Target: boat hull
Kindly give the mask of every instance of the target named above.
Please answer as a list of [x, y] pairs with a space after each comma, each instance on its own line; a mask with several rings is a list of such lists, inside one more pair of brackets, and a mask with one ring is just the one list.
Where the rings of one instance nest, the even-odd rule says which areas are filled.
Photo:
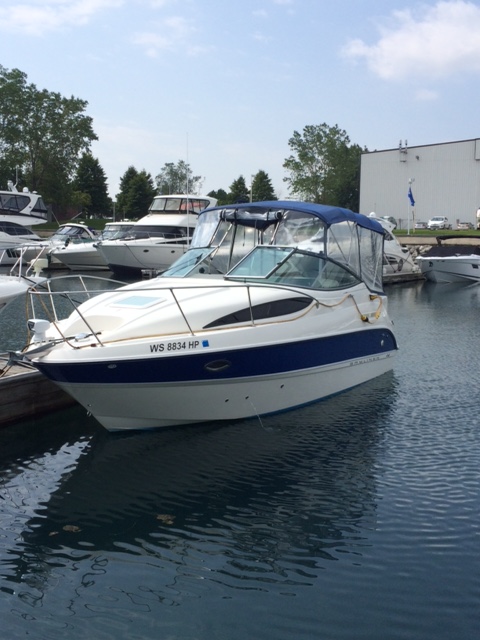
[[420, 265], [422, 273], [429, 281], [440, 283], [469, 282], [480, 282], [480, 255], [475, 255], [465, 256], [425, 257], [418, 261]]
[[108, 270], [108, 266], [103, 258], [96, 249], [95, 247], [75, 247], [75, 244], [70, 251], [68, 247], [63, 247], [52, 251], [49, 255], [71, 270], [95, 271], [102, 270]]
[[36, 284], [40, 284], [46, 281], [46, 278], [33, 276], [25, 277], [19, 276], [5, 275], [1, 274], [0, 277], [0, 310], [4, 308], [5, 306], [18, 297], [26, 293], [30, 287]]
[[185, 355], [134, 360], [105, 360], [101, 362], [66, 363], [39, 361], [35, 365], [87, 409], [109, 431], [168, 427], [201, 422], [234, 420], [289, 410], [337, 394], [392, 370], [396, 344], [393, 335], [386, 327], [343, 335], [259, 348], [204, 353], [193, 356]]
[[116, 274], [124, 276], [141, 276], [142, 271], [164, 271], [169, 267], [188, 250], [189, 245], [184, 243], [160, 243], [147, 245], [143, 243], [140, 244], [135, 241], [128, 242], [112, 241], [110, 244], [104, 243], [99, 244], [99, 251], [105, 264]]

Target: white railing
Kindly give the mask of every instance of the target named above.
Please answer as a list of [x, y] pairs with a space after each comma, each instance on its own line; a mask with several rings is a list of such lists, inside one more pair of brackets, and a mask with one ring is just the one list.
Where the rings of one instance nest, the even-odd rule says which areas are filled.
[[[98, 289], [92, 289], [87, 286], [87, 281], [95, 279], [111, 283], [115, 281], [89, 276], [65, 276], [46, 283], [40, 287], [35, 287], [29, 290], [30, 306], [33, 313], [33, 318], [44, 318], [53, 323], [64, 341], [71, 343], [71, 338], [64, 335], [61, 330], [59, 323], [73, 312], [77, 313], [88, 331], [83, 332], [85, 337], [90, 336], [95, 339], [99, 346], [104, 346], [98, 332], [84, 315], [79, 307], [86, 300], [98, 295], [112, 290], [104, 288]], [[294, 287], [271, 284], [238, 284], [226, 281], [219, 286], [193, 284], [184, 286], [163, 286], [146, 288], [130, 286], [125, 290], [125, 294], [160, 292], [169, 293], [180, 315], [184, 321], [190, 335], [194, 336], [200, 333], [204, 334], [207, 328], [195, 329], [185, 308], [189, 301], [181, 301], [178, 296], [178, 291], [194, 290], [198, 292], [202, 290], [216, 290], [220, 288], [234, 288], [244, 302], [247, 312], [244, 318], [235, 323], [254, 327], [260, 320], [268, 321], [268, 317], [264, 315], [258, 315], [258, 306], [264, 304], [269, 304], [269, 300], [262, 300], [257, 304], [252, 299], [252, 290], [263, 288], [275, 289], [283, 291], [289, 291], [297, 297], [309, 298], [309, 303], [285, 315], [284, 321], [290, 321], [308, 312], [315, 306], [336, 306], [339, 302], [331, 304], [320, 302], [312, 295], [306, 291], [300, 291]], [[79, 285], [76, 290], [64, 289], [57, 291], [51, 289], [52, 282], [69, 278], [78, 278]], [[273, 320], [278, 323], [280, 314], [276, 313]], [[216, 326], [211, 329], [220, 330], [222, 326]], [[231, 313], [237, 313], [243, 309], [239, 308]], [[347, 294], [341, 302], [351, 295]], [[243, 290], [245, 297], [240, 295]], [[228, 317], [228, 311], [224, 314]]]

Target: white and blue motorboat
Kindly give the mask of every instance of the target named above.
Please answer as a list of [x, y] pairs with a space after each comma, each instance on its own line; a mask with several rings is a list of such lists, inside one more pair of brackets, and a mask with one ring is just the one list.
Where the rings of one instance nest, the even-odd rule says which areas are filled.
[[[105, 428], [111, 431], [145, 429], [215, 421], [228, 421], [289, 410], [347, 390], [392, 370], [397, 346], [383, 288], [383, 228], [376, 220], [340, 208], [288, 200], [230, 205], [206, 210], [199, 218], [206, 223], [196, 231], [198, 243], [160, 277], [101, 293], [84, 302], [66, 318], [45, 315], [46, 301], [54, 298], [50, 293], [34, 293], [44, 304], [34, 303], [40, 314], [30, 317], [31, 342], [21, 354], [86, 408]], [[226, 269], [231, 258], [223, 240], [235, 232], [238, 237], [258, 235], [249, 252]], [[198, 246], [202, 232], [219, 240], [207, 248]]]

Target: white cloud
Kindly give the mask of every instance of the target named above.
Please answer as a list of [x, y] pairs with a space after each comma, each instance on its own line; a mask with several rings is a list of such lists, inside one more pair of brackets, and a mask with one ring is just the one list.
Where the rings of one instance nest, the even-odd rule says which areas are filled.
[[264, 34], [258, 31], [253, 34], [253, 39], [261, 43], [265, 44], [271, 41], [272, 37]]
[[441, 96], [439, 96], [438, 92], [432, 90], [426, 89], [421, 89], [417, 91], [416, 90], [415, 97], [417, 101], [425, 102], [438, 100], [437, 99]]
[[414, 11], [408, 10], [394, 12], [388, 26], [379, 26], [380, 38], [376, 44], [370, 45], [359, 39], [350, 41], [342, 50], [345, 56], [354, 60], [365, 60], [371, 71], [381, 78], [387, 80], [396, 80], [415, 76], [440, 78], [463, 72], [480, 72], [480, 7], [472, 2], [461, 0], [442, 0], [431, 6]]
[[163, 8], [169, 4], [175, 3], [177, 1], [175, 0], [149, 0], [149, 5], [154, 9]]
[[175, 51], [181, 48], [185, 52], [191, 55], [196, 55], [206, 49], [197, 44], [193, 45], [191, 44], [197, 40], [194, 36], [197, 30], [190, 21], [180, 16], [175, 16], [167, 18], [157, 25], [153, 31], [136, 33], [132, 38], [133, 43], [144, 48], [147, 55], [151, 57], [157, 57], [160, 52], [165, 51]]
[[58, 30], [62, 28], [87, 24], [95, 15], [106, 9], [121, 7], [125, 0], [30, 0], [23, 3], [14, 2], [7, 0], [7, 6], [0, 8], [0, 30], [6, 30], [10, 33], [16, 29], [25, 34], [41, 36], [50, 31]]

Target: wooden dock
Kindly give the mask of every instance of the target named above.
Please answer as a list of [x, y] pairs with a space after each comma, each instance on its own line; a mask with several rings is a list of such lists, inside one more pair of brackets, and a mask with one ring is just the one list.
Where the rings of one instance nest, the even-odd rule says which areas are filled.
[[10, 365], [6, 354], [1, 354], [0, 359], [0, 427], [24, 419], [28, 419], [74, 404], [74, 400], [57, 386], [35, 369], [17, 364]]

